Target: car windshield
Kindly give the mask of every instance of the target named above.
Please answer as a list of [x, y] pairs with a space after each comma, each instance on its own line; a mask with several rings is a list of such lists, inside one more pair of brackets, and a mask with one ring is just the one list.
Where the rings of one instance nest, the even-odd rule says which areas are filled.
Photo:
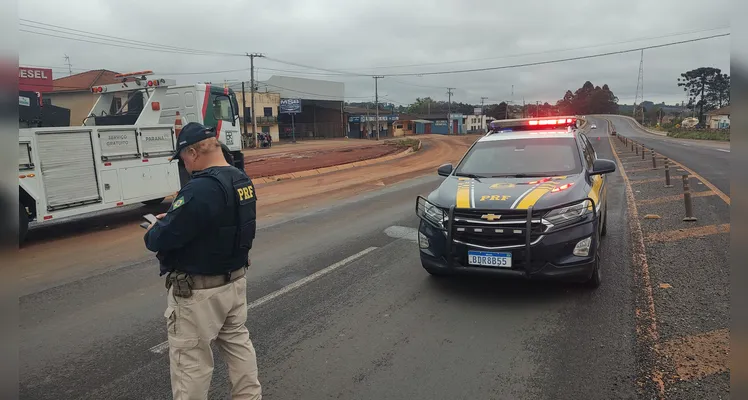
[[514, 139], [479, 142], [469, 151], [455, 171], [456, 175], [468, 175], [484, 177], [517, 176], [527, 177], [536, 176], [551, 176], [581, 173], [581, 162], [574, 138], [534, 138], [532, 139]]

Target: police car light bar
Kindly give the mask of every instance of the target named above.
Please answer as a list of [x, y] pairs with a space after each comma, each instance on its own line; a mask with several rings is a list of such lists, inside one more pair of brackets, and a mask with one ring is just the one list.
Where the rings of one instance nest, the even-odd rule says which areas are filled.
[[552, 125], [563, 125], [576, 123], [576, 118], [566, 118], [564, 119], [559, 119], [537, 120], [529, 120], [527, 125], [539, 125], [543, 126]]
[[529, 118], [505, 120], [495, 120], [490, 123], [491, 129], [495, 131], [526, 130], [536, 129], [541, 127], [548, 128], [571, 128], [576, 126], [578, 118], [570, 116], [562, 116], [564, 117], [542, 118]]

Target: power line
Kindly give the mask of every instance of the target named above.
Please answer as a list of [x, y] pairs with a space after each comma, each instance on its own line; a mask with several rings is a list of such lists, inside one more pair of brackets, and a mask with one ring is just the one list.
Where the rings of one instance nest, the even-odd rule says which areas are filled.
[[57, 35], [33, 31], [23, 29], [19, 29], [20, 32], [28, 33], [32, 34], [76, 41], [109, 46], [121, 48], [128, 48], [138, 50], [151, 51], [163, 53], [171, 53], [187, 55], [194, 55], [213, 56], [217, 56], [214, 54], [196, 53], [192, 53], [173, 51], [168, 50], [160, 48], [136, 47], [132, 46], [120, 45], [112, 43], [104, 43], [96, 41], [82, 39], [78, 38], [68, 37]]
[[414, 73], [407, 73], [387, 74], [388, 77], [396, 76], [439, 75], [489, 71], [541, 65], [601, 57], [613, 55], [622, 54], [644, 50], [665, 47], [699, 41], [722, 37], [731, 35], [727, 33], [725, 34], [720, 34], [680, 41], [647, 46], [624, 50], [582, 56], [559, 59], [502, 66], [456, 70]]
[[354, 68], [348, 68], [352, 70], [387, 69], [388, 68], [401, 68], [422, 66], [439, 65], [464, 63], [493, 60], [512, 58], [553, 53], [557, 53], [587, 49], [642, 41], [647, 40], [652, 40], [697, 33], [701, 33], [730, 28], [729, 26], [722, 27], [674, 33], [665, 35], [650, 37], [645, 37], [615, 42], [598, 44], [578, 47], [555, 50], [549, 50], [536, 52], [513, 54], [496, 57], [490, 57], [439, 62], [400, 65], [382, 66]]
[[303, 64], [291, 62], [269, 57], [266, 57], [268, 60], [284, 64], [297, 66], [299, 67], [317, 70], [332, 72], [347, 75], [351, 75], [365, 77], [372, 77], [372, 74], [363, 74], [344, 71], [324, 68], [311, 66]]
[[[87, 31], [70, 28], [26, 19], [19, 19], [22, 21], [19, 25], [29, 28], [39, 29], [72, 35], [86, 37], [101, 40], [107, 39], [111, 41], [132, 45], [154, 47], [158, 47], [162, 49], [180, 52], [195, 53], [218, 55], [237, 56], [242, 56], [242, 54], [234, 53], [219, 52], [208, 50], [204, 50], [160, 44], [156, 43], [124, 38]], [[52, 27], [62, 29], [65, 31], [57, 30], [46, 27]], [[41, 26], [28, 25], [28, 23], [36, 24]]]

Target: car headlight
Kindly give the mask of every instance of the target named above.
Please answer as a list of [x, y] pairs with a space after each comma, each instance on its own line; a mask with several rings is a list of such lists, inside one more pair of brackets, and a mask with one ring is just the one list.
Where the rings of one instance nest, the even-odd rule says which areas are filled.
[[585, 200], [580, 203], [552, 210], [545, 215], [544, 219], [555, 225], [562, 224], [582, 217], [592, 212], [592, 202], [589, 200]]
[[446, 215], [444, 210], [426, 200], [426, 199], [422, 197], [418, 197], [416, 210], [417, 216], [430, 222], [438, 227], [444, 227], [444, 222], [446, 219]]

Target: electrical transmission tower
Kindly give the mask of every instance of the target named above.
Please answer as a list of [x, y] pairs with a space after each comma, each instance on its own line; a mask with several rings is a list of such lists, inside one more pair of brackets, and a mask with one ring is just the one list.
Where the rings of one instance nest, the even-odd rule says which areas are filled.
[[640, 113], [641, 121], [642, 125], [644, 122], [644, 110], [641, 104], [644, 100], [644, 96], [643, 92], [644, 84], [643, 73], [644, 75], [643, 58], [644, 53], [642, 48], [641, 52], [640, 63], [638, 77], [637, 86], [634, 103], [634, 114], [633, 116], [636, 120], [637, 116], [637, 113]]
[[64, 58], [67, 66], [68, 66], [69, 72], [69, 76], [73, 75], [72, 74], [72, 65], [70, 62], [70, 57], [66, 54], [64, 54]]

